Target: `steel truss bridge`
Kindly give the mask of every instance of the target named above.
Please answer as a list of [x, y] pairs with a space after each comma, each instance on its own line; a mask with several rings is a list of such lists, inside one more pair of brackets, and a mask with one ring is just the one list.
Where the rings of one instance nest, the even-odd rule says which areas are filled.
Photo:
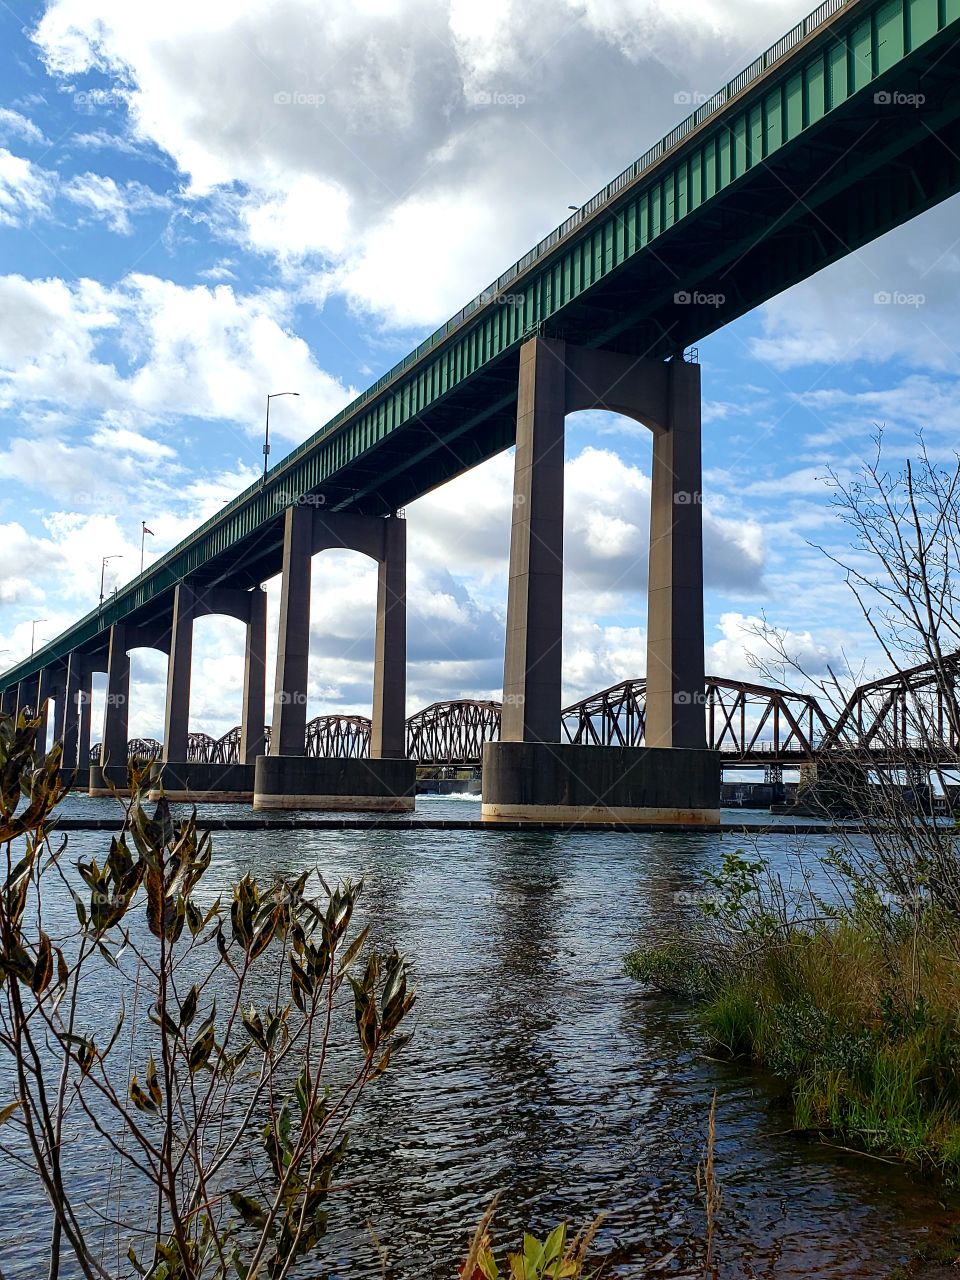
[[[878, 766], [911, 764], [945, 765], [960, 764], [960, 653], [858, 686], [839, 712], [827, 710], [814, 695], [748, 682], [708, 676], [702, 696], [708, 747], [720, 751], [726, 768], [776, 768], [816, 764], [828, 757], [856, 756]], [[485, 742], [499, 740], [502, 706], [496, 701], [458, 700], [434, 703], [407, 719], [407, 754], [423, 766], [479, 767]], [[563, 713], [564, 740], [577, 745], [638, 747], [644, 744], [645, 680], [626, 680], [566, 708]], [[307, 726], [308, 755], [360, 759], [369, 754], [371, 719], [357, 715], [316, 716]], [[189, 734], [189, 762], [227, 764], [239, 762], [240, 726], [218, 739], [202, 733]], [[130, 759], [157, 760], [163, 755], [160, 742], [134, 738], [129, 744]], [[98, 761], [99, 744], [90, 756]]]

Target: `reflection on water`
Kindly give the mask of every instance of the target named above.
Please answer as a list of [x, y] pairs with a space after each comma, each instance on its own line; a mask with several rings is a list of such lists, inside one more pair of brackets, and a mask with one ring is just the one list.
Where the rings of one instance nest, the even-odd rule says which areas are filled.
[[[514, 1242], [522, 1224], [541, 1229], [562, 1216], [581, 1224], [601, 1210], [608, 1214], [599, 1242], [613, 1256], [616, 1274], [694, 1276], [704, 1217], [694, 1184], [712, 1093], [718, 1092], [718, 1172], [724, 1187], [720, 1256], [722, 1277], [882, 1277], [943, 1212], [933, 1191], [881, 1164], [776, 1135], [790, 1123], [774, 1084], [703, 1056], [687, 1010], [649, 996], [621, 973], [624, 953], [661, 926], [679, 891], [697, 888], [701, 872], [742, 841], [731, 835], [488, 833], [372, 829], [368, 832], [285, 831], [218, 833], [212, 874], [223, 887], [248, 869], [262, 878], [317, 864], [327, 877], [366, 875], [362, 915], [374, 918], [378, 943], [398, 945], [412, 960], [419, 992], [414, 1041], [363, 1102], [344, 1179], [354, 1184], [324, 1256], [333, 1276], [372, 1278], [382, 1274], [366, 1223], [389, 1249], [391, 1276], [444, 1278], [495, 1191], [502, 1191], [498, 1236]], [[42, 1260], [40, 1216], [11, 1166], [0, 1166], [0, 1223], [18, 1222], [16, 1241], [3, 1226], [0, 1268], [9, 1280], [33, 1280]], [[799, 841], [771, 834], [758, 847], [785, 870]], [[473, 815], [467, 802], [430, 796], [420, 810], [440, 816]], [[97, 853], [107, 838], [100, 832], [70, 836], [72, 855]], [[98, 1173], [78, 1150], [70, 1162], [93, 1185]], [[93, 812], [94, 801], [73, 797], [72, 812]], [[820, 836], [799, 845], [809, 855], [827, 844]]]

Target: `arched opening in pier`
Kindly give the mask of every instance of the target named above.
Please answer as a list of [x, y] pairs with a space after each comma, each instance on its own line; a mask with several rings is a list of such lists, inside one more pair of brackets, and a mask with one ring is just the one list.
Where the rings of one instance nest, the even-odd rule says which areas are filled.
[[217, 613], [198, 616], [193, 623], [193, 635], [189, 715], [189, 729], [192, 734], [202, 734], [216, 742], [240, 725], [242, 716], [245, 652], [247, 628], [245, 623], [229, 615]]

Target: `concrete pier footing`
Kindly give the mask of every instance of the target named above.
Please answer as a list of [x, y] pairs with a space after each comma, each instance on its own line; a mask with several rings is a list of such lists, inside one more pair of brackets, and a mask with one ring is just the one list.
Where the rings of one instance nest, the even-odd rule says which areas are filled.
[[610, 824], [707, 825], [719, 823], [720, 757], [716, 751], [678, 748], [631, 748], [521, 742], [487, 743], [484, 748], [482, 820], [489, 822], [565, 822], [574, 825]]
[[253, 810], [294, 810], [305, 809], [339, 811], [408, 812], [415, 808], [416, 766], [414, 761], [403, 759], [351, 759], [269, 755], [258, 757], [256, 762], [253, 800]]
[[129, 795], [127, 765], [90, 765], [89, 770], [88, 794], [92, 796], [107, 797], [117, 794], [125, 797]]
[[194, 803], [229, 803], [252, 804], [254, 790], [254, 764], [227, 764], [158, 762], [151, 767], [149, 800], [159, 800], [161, 793], [171, 802]]

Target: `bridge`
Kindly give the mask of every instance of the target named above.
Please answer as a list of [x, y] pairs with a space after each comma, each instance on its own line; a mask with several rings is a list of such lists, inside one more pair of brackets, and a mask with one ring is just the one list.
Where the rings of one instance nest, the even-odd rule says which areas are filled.
[[[698, 705], [703, 707], [707, 748], [720, 754], [724, 769], [778, 769], [851, 759], [873, 768], [960, 766], [960, 652], [935, 665], [928, 663], [857, 686], [837, 711], [812, 694], [745, 681], [708, 676]], [[496, 701], [461, 699], [434, 703], [406, 719], [406, 755], [421, 766], [476, 768], [481, 765], [485, 743], [501, 740], [502, 703]], [[645, 745], [645, 679], [624, 680], [562, 710], [563, 741], [578, 746], [640, 748]], [[358, 759], [369, 757], [372, 721], [366, 716], [318, 715], [307, 724], [307, 756]], [[203, 764], [239, 764], [242, 729], [238, 725], [218, 740], [200, 732], [189, 735], [188, 762]], [[131, 739], [128, 744], [128, 760], [161, 761], [163, 744], [151, 739]], [[99, 743], [91, 751], [91, 763], [99, 759]]]
[[[415, 763], [405, 754], [406, 537], [400, 510], [412, 500], [516, 444], [501, 741], [486, 749], [483, 816], [488, 819], [711, 820], [720, 781], [715, 753], [708, 750], [697, 698], [704, 687], [699, 367], [684, 355], [704, 336], [960, 190], [960, 0], [828, 0], [625, 170], [309, 439], [108, 601], [0, 677], [0, 709], [55, 705], [55, 733], [69, 764], [85, 758], [90, 746], [89, 694], [93, 672], [107, 672], [107, 697], [100, 761], [91, 771], [91, 791], [124, 781], [131, 648], [153, 646], [169, 657], [163, 756], [169, 778], [189, 763], [189, 696], [193, 623], [203, 614], [228, 614], [246, 624], [247, 644], [238, 764], [213, 764], [202, 795], [252, 795], [255, 807], [410, 807]], [[610, 746], [588, 758], [562, 735], [561, 677], [563, 452], [565, 414], [598, 407], [624, 413], [650, 428], [653, 444], [644, 747]], [[369, 757], [308, 756], [307, 704], [311, 557], [335, 546], [356, 550], [379, 563], [374, 684]], [[280, 632], [270, 717], [266, 716], [264, 581], [281, 574]]]

